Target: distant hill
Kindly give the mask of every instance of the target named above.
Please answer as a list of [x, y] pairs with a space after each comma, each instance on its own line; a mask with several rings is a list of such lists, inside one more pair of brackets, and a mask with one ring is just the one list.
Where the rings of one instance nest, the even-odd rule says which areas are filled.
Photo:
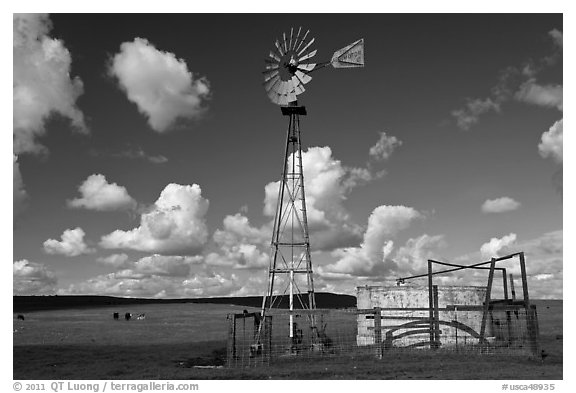
[[[69, 295], [71, 296], [13, 296], [13, 313], [20, 313], [37, 311], [76, 308], [99, 307], [133, 304], [162, 304], [185, 303], [199, 303], [230, 304], [248, 307], [261, 307], [263, 296], [234, 297], [195, 298], [177, 299], [159, 299], [137, 298], [129, 298], [106, 296]], [[356, 299], [354, 296], [321, 292], [315, 294], [316, 302], [318, 308], [343, 308], [356, 307]], [[289, 308], [288, 296], [284, 295], [280, 300], [278, 308]]]

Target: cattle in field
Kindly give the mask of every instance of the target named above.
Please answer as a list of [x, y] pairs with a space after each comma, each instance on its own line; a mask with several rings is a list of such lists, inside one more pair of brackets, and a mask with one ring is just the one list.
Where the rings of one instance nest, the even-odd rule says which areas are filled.
[[18, 314], [17, 317], [18, 320], [25, 320], [25, 319], [24, 315], [20, 314]]
[[117, 312], [113, 313], [113, 318], [114, 320], [118, 320], [119, 318], [119, 314], [120, 313]]
[[146, 314], [144, 313], [140, 314], [138, 314], [136, 318], [138, 320], [142, 320], [146, 318]]
[[132, 318], [132, 314], [128, 312], [126, 314], [125, 312], [125, 317], [126, 321], [128, 321]]

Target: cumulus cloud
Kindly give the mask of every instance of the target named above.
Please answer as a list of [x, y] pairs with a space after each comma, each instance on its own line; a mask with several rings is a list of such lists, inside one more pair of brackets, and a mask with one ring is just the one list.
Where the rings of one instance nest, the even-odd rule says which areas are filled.
[[112, 254], [106, 257], [100, 257], [95, 260], [100, 263], [117, 269], [121, 268], [125, 268], [130, 265], [129, 260], [129, 256], [124, 253], [118, 254]]
[[541, 137], [541, 141], [538, 147], [539, 152], [542, 157], [546, 158], [550, 157], [558, 163], [562, 164], [563, 160], [563, 118], [553, 124], [548, 131], [544, 132]]
[[46, 150], [38, 141], [38, 137], [45, 134], [45, 122], [53, 113], [69, 118], [75, 130], [82, 133], [88, 132], [82, 112], [76, 106], [77, 99], [83, 92], [83, 83], [79, 77], [71, 77], [71, 56], [61, 40], [55, 39], [48, 36], [52, 26], [48, 16], [41, 14], [13, 14], [13, 111], [14, 153], [40, 153]]
[[61, 236], [61, 241], [50, 239], [46, 240], [43, 244], [45, 252], [49, 254], [57, 254], [71, 257], [94, 252], [95, 250], [88, 247], [84, 240], [85, 232], [79, 227], [72, 229], [66, 229]]
[[447, 246], [446, 242], [443, 235], [437, 235], [433, 236], [424, 234], [416, 238], [409, 239], [406, 244], [398, 249], [393, 258], [396, 263], [396, 275], [418, 274], [427, 272], [427, 263], [428, 259], [439, 258], [439, 252]]
[[489, 96], [484, 99], [467, 97], [465, 107], [450, 112], [456, 121], [457, 126], [463, 130], [468, 130], [478, 122], [481, 115], [492, 111], [500, 112], [502, 105], [513, 98], [518, 101], [541, 106], [555, 108], [562, 110], [562, 86], [555, 84], [541, 85], [536, 82], [536, 75], [546, 68], [554, 65], [561, 52], [562, 42], [562, 33], [555, 29], [549, 33], [556, 47], [560, 47], [560, 51], [555, 48], [552, 55], [544, 56], [536, 61], [530, 60], [519, 66], [509, 66], [502, 70], [496, 83], [491, 89]]
[[240, 269], [261, 269], [268, 266], [269, 258], [268, 253], [263, 249], [269, 244], [271, 235], [271, 226], [264, 226], [260, 228], [252, 227], [247, 217], [238, 213], [238, 214], [226, 216], [223, 221], [223, 229], [217, 229], [213, 236], [214, 243], [218, 248], [218, 252], [211, 252], [206, 257], [206, 264], [218, 266], [228, 266]]
[[54, 273], [48, 269], [43, 264], [31, 262], [25, 259], [13, 262], [13, 295], [41, 295], [52, 294], [56, 292], [57, 279]]
[[[307, 151], [302, 153], [308, 224], [314, 240], [313, 246], [315, 250], [326, 250], [341, 246], [357, 244], [361, 237], [361, 229], [350, 221], [349, 213], [344, 206], [344, 202], [350, 189], [346, 181], [348, 177], [346, 169], [342, 165], [340, 161], [333, 158], [331, 148], [327, 147], [310, 147]], [[274, 217], [280, 181], [267, 184], [265, 188], [264, 214]], [[301, 203], [297, 201], [297, 211], [301, 210]], [[293, 157], [289, 157], [289, 165], [291, 165]]]
[[563, 33], [557, 29], [554, 29], [550, 31], [549, 34], [552, 39], [553, 40], [554, 44], [561, 48], [563, 47]]
[[363, 240], [359, 247], [341, 248], [333, 251], [332, 255], [337, 258], [337, 262], [325, 266], [322, 271], [333, 273], [343, 273], [358, 276], [372, 275], [377, 269], [380, 273], [397, 268], [395, 264], [390, 259], [394, 244], [392, 238], [399, 232], [407, 228], [413, 220], [422, 217], [420, 213], [411, 207], [382, 205], [376, 208], [369, 217], [367, 228], [363, 236]]
[[482, 256], [487, 258], [498, 257], [505, 254], [500, 255], [501, 250], [502, 250], [506, 247], [508, 247], [516, 241], [517, 236], [514, 232], [499, 238], [493, 237], [489, 242], [485, 243], [481, 246], [480, 251]]
[[163, 155], [151, 155], [147, 153], [141, 148], [135, 149], [128, 149], [116, 154], [114, 156], [127, 158], [132, 159], [142, 159], [154, 164], [162, 164], [168, 162], [168, 158]]
[[163, 254], [172, 254], [182, 252], [199, 252], [207, 241], [208, 235], [205, 219], [209, 204], [208, 200], [202, 197], [200, 188], [197, 184], [189, 185], [182, 185], [171, 183], [164, 188], [159, 197], [149, 211], [141, 215], [140, 226], [128, 231], [118, 230], [102, 237], [100, 244], [102, 248], [113, 249], [128, 249]]
[[137, 105], [139, 111], [147, 117], [150, 127], [160, 133], [165, 132], [172, 127], [179, 118], [188, 119], [196, 119], [201, 116], [205, 109], [203, 105], [210, 95], [210, 88], [208, 79], [195, 77], [189, 69], [184, 59], [178, 59], [174, 53], [166, 52], [159, 50], [145, 38], [135, 38], [133, 42], [125, 42], [121, 44], [120, 51], [111, 60], [109, 67], [109, 73], [117, 78], [121, 89], [126, 93], [129, 100]]
[[519, 101], [539, 106], [551, 108], [555, 108], [562, 111], [563, 107], [563, 86], [557, 84], [541, 85], [537, 83], [535, 79], [532, 78], [522, 84], [519, 89], [515, 94], [515, 98]]
[[187, 256], [166, 256], [155, 254], [155, 255], [143, 257], [135, 263], [133, 268], [135, 272], [143, 275], [160, 276], [187, 277], [190, 273], [192, 265], [198, 264], [202, 261], [202, 257], [197, 256], [193, 257]]
[[500, 112], [500, 101], [490, 98], [485, 99], [468, 99], [464, 108], [462, 109], [455, 110], [451, 112], [452, 116], [456, 118], [457, 126], [463, 130], [469, 130], [472, 126], [478, 122], [481, 115], [491, 111]]
[[511, 211], [515, 210], [519, 208], [521, 204], [515, 200], [509, 197], [501, 197], [494, 199], [489, 199], [484, 202], [482, 206], [482, 211], [485, 213], [499, 213]]
[[[482, 246], [488, 255], [484, 254], [482, 251], [461, 256], [455, 259], [456, 263], [467, 264], [478, 263], [490, 257], [508, 255], [523, 251], [525, 254], [526, 268], [530, 293], [530, 297], [538, 299], [550, 298], [561, 299], [563, 284], [563, 231], [559, 230], [546, 233], [536, 238], [521, 241], [517, 240], [515, 234], [510, 234], [500, 239], [495, 238]], [[487, 271], [460, 271], [444, 278], [443, 282], [448, 285], [486, 285]], [[521, 273], [517, 258], [498, 263], [498, 267], [505, 267], [508, 273], [512, 273], [518, 282]], [[518, 283], [515, 291], [518, 292], [521, 287]], [[495, 254], [492, 250], [497, 250]]]
[[133, 209], [136, 207], [137, 203], [128, 193], [125, 187], [117, 185], [116, 183], [108, 183], [105, 176], [101, 174], [92, 174], [78, 187], [81, 197], [66, 201], [70, 208], [83, 208], [91, 210], [104, 211], [109, 211]]
[[402, 146], [402, 141], [398, 140], [395, 136], [389, 136], [384, 132], [379, 132], [380, 136], [376, 144], [370, 148], [369, 152], [369, 156], [375, 160], [380, 161], [389, 159], [391, 155], [397, 147]]
[[94, 277], [88, 280], [70, 285], [63, 293], [68, 294], [91, 294], [132, 297], [157, 298], [175, 298], [198, 297], [225, 296], [239, 290], [242, 286], [235, 274], [227, 275], [219, 273], [209, 272], [194, 273], [187, 277], [180, 277], [165, 275], [147, 275], [128, 274], [124, 271]]
[[13, 213], [14, 217], [21, 213], [24, 208], [28, 196], [23, 183], [22, 177], [16, 155], [13, 155]]

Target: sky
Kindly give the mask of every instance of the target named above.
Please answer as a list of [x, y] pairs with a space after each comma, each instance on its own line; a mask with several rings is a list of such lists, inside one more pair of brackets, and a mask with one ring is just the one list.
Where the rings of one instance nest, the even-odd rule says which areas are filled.
[[[530, 294], [533, 298], [563, 298], [563, 19], [561, 14], [70, 14], [34, 15], [13, 15], [13, 294], [87, 294], [162, 298], [261, 295], [265, 293], [276, 189], [281, 174], [287, 119], [268, 98], [263, 87], [264, 59], [282, 34], [300, 26], [310, 30], [317, 61], [329, 61], [334, 51], [364, 37], [365, 68], [317, 70], [299, 100], [309, 114], [301, 119], [305, 183], [316, 290], [354, 294], [356, 286], [384, 284], [401, 277], [425, 272], [427, 258], [469, 264], [519, 251], [526, 252]], [[485, 285], [486, 274], [468, 272], [440, 279], [447, 285]], [[518, 276], [518, 264], [512, 261], [502, 266]]]

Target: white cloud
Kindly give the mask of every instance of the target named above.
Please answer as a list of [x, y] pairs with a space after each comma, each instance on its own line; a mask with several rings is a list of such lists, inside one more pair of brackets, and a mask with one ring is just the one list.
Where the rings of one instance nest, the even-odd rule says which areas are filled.
[[143, 257], [134, 264], [134, 272], [145, 275], [183, 277], [187, 277], [190, 273], [192, 265], [199, 264], [203, 258], [198, 256], [193, 257], [185, 256], [166, 256], [155, 254], [155, 255]]
[[66, 229], [61, 236], [61, 241], [50, 239], [46, 240], [43, 244], [45, 252], [49, 254], [57, 254], [71, 257], [94, 252], [95, 250], [88, 247], [84, 241], [85, 232], [79, 227], [72, 229]]
[[[532, 299], [541, 299], [550, 298], [561, 299], [563, 290], [563, 230], [546, 233], [536, 238], [523, 241], [516, 241], [515, 235], [511, 234], [500, 239], [492, 239], [490, 243], [483, 245], [486, 251], [491, 254], [487, 249], [493, 247], [498, 250], [496, 254], [503, 256], [523, 251], [525, 255], [526, 266], [530, 295]], [[486, 285], [487, 276], [486, 271], [473, 271], [465, 270], [445, 277], [444, 283], [448, 285]], [[496, 267], [505, 267], [508, 273], [514, 274], [517, 284], [516, 288], [517, 296], [521, 296], [520, 268], [517, 256], [516, 258], [498, 263]], [[496, 255], [486, 255], [481, 252], [477, 252], [455, 258], [456, 263], [471, 264], [485, 261], [487, 257], [491, 257]]]
[[508, 235], [506, 235], [501, 238], [494, 237], [488, 242], [483, 244], [480, 249], [482, 256], [488, 258], [497, 257], [501, 256], [500, 252], [506, 247], [508, 247], [516, 241], [517, 236], [515, 233], [511, 233]]
[[204, 111], [203, 104], [209, 97], [210, 89], [208, 80], [204, 78], [195, 78], [184, 59], [179, 59], [172, 53], [159, 50], [145, 38], [135, 38], [133, 42], [125, 42], [121, 44], [120, 51], [110, 61], [109, 72], [118, 79], [119, 85], [126, 93], [129, 100], [137, 105], [140, 112], [148, 118], [149, 125], [157, 132], [165, 132], [174, 125], [178, 118], [191, 119], [197, 119]]
[[561, 48], [563, 47], [563, 33], [557, 29], [554, 29], [550, 31], [549, 34], [553, 40], [554, 44]]
[[132, 209], [136, 207], [137, 203], [128, 193], [125, 187], [117, 185], [116, 183], [108, 183], [104, 175], [100, 174], [92, 174], [78, 188], [82, 197], [67, 201], [68, 206], [74, 208], [83, 208], [91, 210], [104, 211], [110, 211]]
[[43, 295], [55, 293], [56, 289], [57, 279], [53, 272], [47, 269], [45, 265], [38, 263], [30, 262], [25, 259], [13, 262], [13, 295]]
[[106, 257], [100, 257], [95, 260], [105, 265], [113, 267], [117, 269], [122, 268], [127, 268], [130, 264], [128, 255], [124, 253], [118, 254], [112, 254]]
[[416, 238], [409, 239], [403, 247], [399, 248], [394, 257], [397, 267], [396, 274], [404, 276], [408, 274], [418, 274], [427, 272], [427, 263], [428, 259], [438, 258], [440, 250], [446, 247], [446, 243], [442, 235], [431, 236], [424, 234]]
[[140, 226], [129, 231], [117, 230], [102, 237], [100, 244], [103, 248], [114, 249], [128, 249], [163, 254], [170, 254], [182, 252], [197, 252], [201, 250], [208, 238], [205, 216], [210, 202], [202, 197], [200, 186], [196, 185], [180, 185], [172, 183], [166, 186], [149, 212], [143, 213], [140, 220]]
[[226, 296], [241, 289], [241, 284], [234, 274], [229, 276], [218, 273], [208, 272], [192, 274], [187, 278], [164, 275], [145, 275], [131, 274], [123, 271], [104, 275], [98, 276], [82, 282], [70, 285], [62, 294], [90, 294], [135, 297], [176, 298], [222, 296]]
[[333, 273], [344, 273], [358, 276], [371, 275], [376, 271], [380, 273], [394, 269], [396, 265], [389, 259], [394, 245], [391, 239], [395, 237], [397, 233], [407, 228], [413, 220], [422, 217], [420, 213], [411, 207], [382, 205], [374, 209], [368, 220], [368, 226], [363, 237], [363, 241], [359, 247], [341, 248], [333, 251], [332, 255], [339, 259], [334, 263], [325, 266], [322, 271]]
[[551, 108], [555, 108], [562, 111], [563, 107], [563, 85], [540, 85], [532, 78], [520, 85], [520, 89], [515, 94], [515, 98], [519, 101], [535, 105]]
[[378, 161], [385, 160], [389, 159], [391, 155], [397, 147], [402, 146], [402, 141], [398, 140], [395, 136], [389, 136], [384, 132], [380, 132], [380, 137], [376, 144], [370, 148], [369, 152], [369, 156], [374, 159]]
[[223, 229], [217, 229], [213, 236], [214, 241], [219, 250], [216, 252], [209, 253], [206, 257], [206, 264], [218, 266], [230, 266], [239, 269], [261, 269], [268, 266], [269, 258], [268, 253], [263, 250], [270, 241], [272, 226], [264, 226], [260, 228], [256, 228], [251, 226], [247, 217], [240, 214], [236, 214], [233, 216], [229, 215], [224, 218], [223, 223]]
[[519, 208], [521, 204], [515, 200], [509, 197], [501, 197], [494, 199], [489, 199], [484, 202], [482, 206], [482, 211], [485, 213], [499, 213], [511, 211], [515, 210]]
[[487, 98], [485, 99], [468, 99], [464, 109], [461, 109], [452, 111], [452, 116], [456, 118], [457, 126], [463, 130], [469, 130], [473, 125], [477, 123], [481, 115], [490, 111], [500, 112], [500, 101], [497, 99]]
[[51, 38], [47, 35], [51, 29], [51, 23], [48, 15], [38, 14], [13, 14], [13, 110], [14, 154], [27, 153], [39, 153], [46, 150], [36, 139], [45, 133], [44, 123], [53, 114], [58, 114], [70, 119], [75, 129], [80, 132], [84, 133], [88, 132], [82, 112], [76, 107], [76, 100], [83, 92], [83, 84], [79, 77], [71, 78], [71, 56], [61, 40]]
[[28, 196], [25, 190], [24, 185], [21, 174], [18, 161], [17, 162], [18, 157], [15, 155], [13, 155], [13, 214], [15, 218], [23, 209]]
[[545, 158], [550, 157], [554, 159], [558, 163], [563, 163], [563, 118], [553, 124], [548, 131], [544, 132], [541, 137], [541, 142], [538, 146], [539, 152], [541, 156]]
[[151, 155], [147, 153], [141, 148], [135, 149], [129, 149], [113, 155], [119, 157], [123, 157], [131, 159], [143, 159], [150, 162], [154, 164], [162, 164], [168, 162], [168, 158], [163, 155]]
[[[302, 159], [304, 170], [304, 183], [306, 195], [306, 202], [309, 230], [314, 241], [313, 248], [317, 250], [323, 250], [355, 244], [360, 238], [361, 229], [351, 222], [348, 212], [344, 205], [350, 185], [347, 181], [348, 173], [339, 160], [333, 159], [330, 147], [325, 147], [310, 147], [307, 151], [302, 153]], [[274, 216], [276, 206], [280, 181], [267, 184], [265, 188], [264, 215]], [[289, 157], [289, 166], [293, 158]], [[297, 209], [301, 207], [297, 201]]]

